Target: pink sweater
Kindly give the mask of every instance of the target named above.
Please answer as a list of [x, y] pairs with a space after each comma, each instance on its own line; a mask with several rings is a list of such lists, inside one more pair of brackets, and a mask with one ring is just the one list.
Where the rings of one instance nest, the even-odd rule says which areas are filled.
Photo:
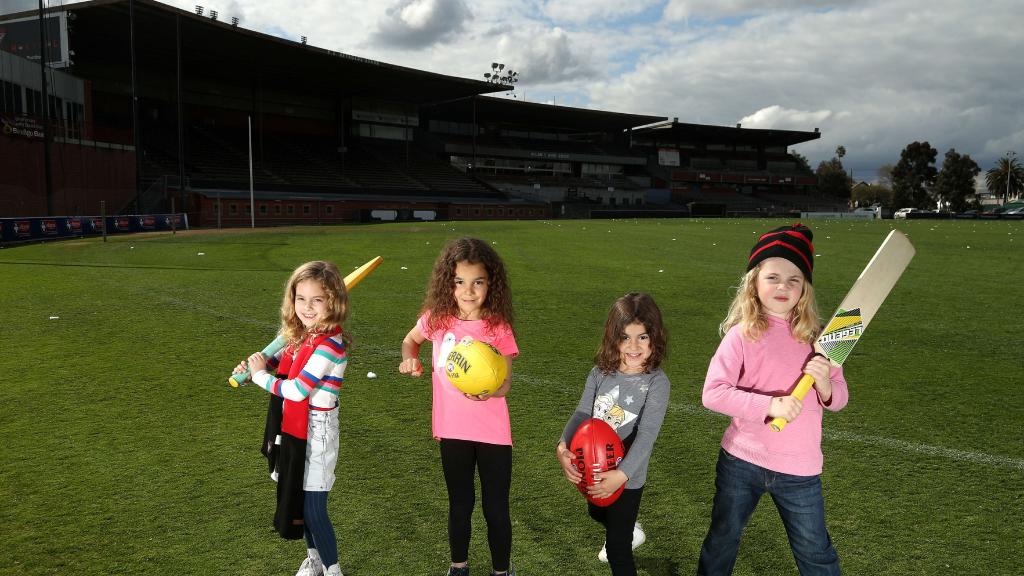
[[803, 374], [802, 368], [813, 352], [813, 346], [795, 341], [786, 321], [769, 316], [769, 327], [757, 342], [752, 342], [742, 337], [738, 326], [732, 327], [725, 336], [710, 363], [702, 394], [702, 403], [709, 409], [733, 417], [720, 445], [732, 455], [764, 468], [787, 474], [805, 476], [819, 475], [822, 470], [821, 436], [823, 407], [833, 411], [841, 410], [848, 403], [848, 388], [840, 366], [831, 370], [832, 396], [827, 406], [823, 406], [814, 387], [804, 399], [802, 413], [780, 432], [774, 432], [769, 428], [767, 413], [772, 397], [788, 395]]

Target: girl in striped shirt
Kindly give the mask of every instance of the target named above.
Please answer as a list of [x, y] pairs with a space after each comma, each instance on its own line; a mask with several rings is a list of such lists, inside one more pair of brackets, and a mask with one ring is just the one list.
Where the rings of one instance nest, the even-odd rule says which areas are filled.
[[278, 480], [275, 526], [281, 536], [290, 539], [305, 538], [308, 550], [296, 576], [341, 576], [334, 527], [327, 515], [327, 496], [334, 483], [339, 446], [338, 396], [347, 363], [346, 347], [348, 340], [341, 330], [348, 311], [347, 292], [341, 275], [333, 262], [313, 261], [302, 265], [293, 272], [286, 285], [281, 307], [281, 333], [290, 344], [268, 361], [259, 351], [235, 368], [236, 374], [249, 368], [253, 382], [283, 400], [279, 452], [277, 456]]

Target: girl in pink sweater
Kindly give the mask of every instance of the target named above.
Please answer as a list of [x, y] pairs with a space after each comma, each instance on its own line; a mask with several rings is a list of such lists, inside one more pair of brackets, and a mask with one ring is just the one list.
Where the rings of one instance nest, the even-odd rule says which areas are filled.
[[[813, 258], [812, 231], [800, 224], [775, 229], [761, 236], [751, 251], [743, 278], [721, 328], [723, 339], [710, 364], [703, 389], [703, 406], [732, 418], [724, 434], [716, 468], [716, 486], [710, 527], [701, 549], [697, 574], [707, 576], [732, 574], [742, 533], [762, 494], [770, 494], [782, 518], [799, 572], [802, 576], [840, 574], [839, 561], [826, 527], [820, 476], [822, 470], [821, 429], [823, 410], [838, 411], [847, 404], [848, 390], [841, 369], [815, 353], [812, 344], [821, 328], [812, 285]], [[815, 378], [814, 390], [801, 401], [790, 393], [805, 372]], [[768, 423], [778, 416], [790, 422], [781, 432], [773, 432]]]

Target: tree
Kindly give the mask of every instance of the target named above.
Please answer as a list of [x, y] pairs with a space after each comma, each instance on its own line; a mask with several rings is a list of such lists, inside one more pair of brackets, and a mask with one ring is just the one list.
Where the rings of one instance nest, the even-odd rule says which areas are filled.
[[892, 199], [892, 192], [889, 187], [878, 184], [864, 184], [853, 187], [851, 198], [859, 206], [871, 206], [876, 204], [884, 206], [890, 206]]
[[1019, 197], [1024, 189], [1024, 168], [1016, 159], [1016, 153], [1011, 151], [997, 161], [996, 165], [986, 172], [986, 185], [989, 191], [1002, 198], [1004, 202], [1012, 198]]
[[[941, 171], [938, 173], [935, 184], [935, 192], [941, 203], [947, 206], [951, 211], [958, 212], [965, 210], [971, 204], [967, 198], [973, 195], [975, 178], [980, 172], [980, 168], [967, 154], [961, 155], [951, 148], [945, 156]], [[978, 204], [976, 200], [973, 204], [976, 208]]]
[[876, 173], [878, 184], [891, 190], [893, 187], [893, 180], [892, 173], [895, 168], [894, 164], [884, 164], [878, 168]]
[[790, 152], [789, 155], [796, 165], [796, 169], [804, 171], [808, 173], [814, 172], [813, 171], [810, 166], [808, 159], [804, 156], [796, 152]]
[[852, 180], [846, 172], [839, 158], [834, 157], [830, 160], [821, 162], [816, 170], [816, 174], [818, 178], [818, 189], [823, 195], [844, 198], [850, 198], [852, 185]]
[[837, 147], [836, 152], [836, 157], [841, 160], [846, 154], [846, 150], [844, 146], [841, 145]]
[[901, 153], [900, 159], [893, 169], [892, 173], [893, 183], [893, 197], [894, 207], [912, 207], [926, 209], [931, 208], [932, 202], [929, 196], [929, 191], [937, 176], [937, 171], [934, 165], [937, 150], [931, 147], [927, 141], [923, 142], [915, 141], [907, 146]]
[[875, 204], [879, 204], [883, 206], [893, 206], [893, 194], [892, 190], [893, 186], [892, 172], [894, 169], [894, 164], [884, 164], [877, 169], [876, 176], [876, 184], [871, 184], [867, 186], [855, 187], [854, 192], [857, 197], [851, 199], [859, 202], [860, 206]]

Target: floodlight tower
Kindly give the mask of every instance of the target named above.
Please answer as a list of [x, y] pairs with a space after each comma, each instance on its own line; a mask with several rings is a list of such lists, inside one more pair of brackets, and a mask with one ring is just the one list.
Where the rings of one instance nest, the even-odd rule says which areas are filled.
[[505, 95], [511, 94], [514, 89], [514, 84], [519, 81], [519, 72], [513, 71], [511, 67], [506, 68], [504, 63], [493, 62], [491, 65], [491, 71], [484, 74], [485, 80], [490, 83], [507, 86], [511, 88]]

